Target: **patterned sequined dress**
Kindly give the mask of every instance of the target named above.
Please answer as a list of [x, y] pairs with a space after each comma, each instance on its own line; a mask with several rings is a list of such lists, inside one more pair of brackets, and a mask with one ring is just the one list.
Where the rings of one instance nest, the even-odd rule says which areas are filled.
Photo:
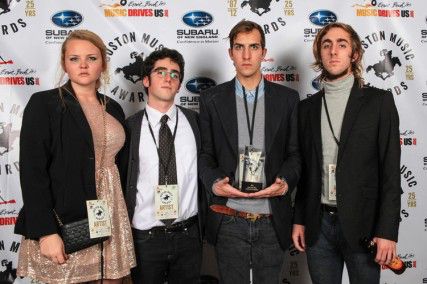
[[[123, 197], [118, 170], [115, 164], [115, 156], [124, 144], [125, 134], [122, 125], [113, 117], [106, 112], [106, 129], [107, 135], [105, 156], [102, 169], [100, 168], [102, 147], [104, 140], [104, 132], [102, 106], [97, 102], [81, 104], [82, 108], [91, 128], [95, 147], [97, 190], [98, 197], [107, 200], [112, 220], [112, 236], [104, 244], [104, 279], [116, 279], [121, 278], [129, 274], [131, 268], [136, 266], [132, 235], [126, 207]], [[70, 254], [66, 264], [58, 265], [41, 255], [38, 241], [28, 240], [23, 239], [21, 243], [17, 273], [18, 276], [28, 277], [47, 283], [80, 283], [100, 279], [101, 275], [100, 259], [101, 257], [100, 246], [98, 245]]]

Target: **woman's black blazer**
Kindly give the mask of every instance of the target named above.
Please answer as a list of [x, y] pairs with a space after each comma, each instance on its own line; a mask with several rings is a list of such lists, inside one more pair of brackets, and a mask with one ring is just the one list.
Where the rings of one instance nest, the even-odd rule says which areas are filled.
[[[87, 217], [86, 208], [86, 200], [96, 199], [95, 174], [95, 160], [94, 147], [91, 129], [81, 107], [72, 91], [71, 84], [68, 83], [62, 87], [62, 100], [58, 88], [36, 93], [32, 95], [24, 111], [20, 137], [20, 180], [24, 205], [19, 214], [15, 228], [15, 233], [20, 234], [28, 238], [35, 239], [58, 232], [58, 223], [53, 212], [54, 208], [63, 223], [67, 223], [79, 220]], [[125, 116], [120, 105], [111, 98], [106, 98], [106, 111], [123, 125]], [[98, 100], [104, 99], [104, 95], [97, 93]]]

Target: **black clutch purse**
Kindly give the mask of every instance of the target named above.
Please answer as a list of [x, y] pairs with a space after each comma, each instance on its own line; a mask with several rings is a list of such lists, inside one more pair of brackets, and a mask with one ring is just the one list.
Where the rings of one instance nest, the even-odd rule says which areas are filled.
[[60, 228], [61, 232], [61, 236], [64, 244], [66, 254], [72, 253], [89, 247], [100, 243], [104, 241], [108, 240], [109, 237], [90, 238], [89, 226], [88, 219], [85, 219], [63, 225]]
[[63, 241], [66, 255], [92, 246], [103, 242], [108, 240], [108, 236], [96, 238], [90, 238], [89, 225], [88, 218], [66, 224], [63, 224], [60, 219], [56, 212], [54, 211], [55, 216], [60, 226], [60, 234]]

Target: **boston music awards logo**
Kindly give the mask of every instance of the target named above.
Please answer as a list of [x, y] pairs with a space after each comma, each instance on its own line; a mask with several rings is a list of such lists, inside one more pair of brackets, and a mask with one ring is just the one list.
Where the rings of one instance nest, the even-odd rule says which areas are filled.
[[103, 9], [105, 17], [169, 17], [169, 10], [167, 7], [166, 1], [157, 1], [147, 0], [143, 1], [131, 0], [102, 0], [99, 6]]
[[228, 14], [233, 17], [247, 18], [256, 22], [263, 28], [265, 34], [267, 35], [284, 29], [286, 25], [285, 16], [295, 16], [295, 11], [294, 6], [295, 0], [241, 0], [229, 0], [226, 5]]
[[415, 18], [415, 12], [412, 8], [412, 3], [408, 1], [400, 1], [388, 0], [384, 1], [376, 0], [364, 0], [362, 1], [358, 1], [351, 6], [354, 8], [356, 16], [361, 17], [401, 18]]
[[0, 85], [19, 86], [23, 86], [40, 85], [40, 79], [36, 76], [37, 72], [34, 68], [24, 67], [16, 67], [15, 61], [6, 54], [6, 52], [0, 52]]
[[53, 27], [45, 30], [45, 34], [46, 44], [62, 44], [66, 38], [74, 29], [79, 28], [79, 26], [83, 21], [83, 15], [77, 11], [69, 10], [61, 10], [63, 11], [58, 11], [51, 16], [51, 22]]
[[160, 40], [153, 34], [146, 32], [140, 32], [130, 31], [116, 36], [107, 43], [107, 59], [111, 67], [114, 71], [111, 75], [110, 88], [110, 96], [117, 100], [129, 103], [138, 103], [145, 102], [142, 80], [141, 70], [143, 61], [152, 51], [160, 49], [164, 47]]
[[396, 31], [377, 30], [361, 36], [362, 42], [362, 46], [365, 51], [365, 55], [364, 59], [367, 66], [365, 70], [365, 77], [367, 80], [367, 85], [372, 85], [379, 88], [387, 89], [395, 95], [402, 95], [410, 92], [410, 82], [415, 79], [415, 71], [412, 62], [416, 57], [411, 44], [405, 36]]
[[214, 21], [213, 15], [205, 11], [195, 10], [197, 11], [190, 11], [186, 13], [181, 17], [182, 21], [180, 28], [176, 30], [178, 44], [195, 44], [215, 44], [219, 42], [219, 32], [217, 28], [213, 25]]
[[[400, 167], [401, 181], [402, 189], [404, 193], [402, 196], [401, 211], [401, 221], [406, 220], [412, 213], [412, 209], [417, 208], [417, 195], [416, 193], [418, 182], [417, 178], [411, 165], [405, 164], [407, 163], [402, 163]], [[404, 199], [406, 194], [406, 200]]]
[[27, 19], [36, 15], [36, 8], [33, 0], [28, 0], [24, 1], [20, 0], [0, 0], [0, 34], [4, 36], [18, 33], [19, 32], [28, 26]]
[[179, 97], [179, 101], [181, 106], [197, 111], [199, 111], [199, 101], [201, 92], [214, 86], [216, 86], [216, 82], [212, 79], [208, 77], [198, 76], [200, 77], [194, 77], [186, 81], [184, 85], [185, 89], [188, 93]]

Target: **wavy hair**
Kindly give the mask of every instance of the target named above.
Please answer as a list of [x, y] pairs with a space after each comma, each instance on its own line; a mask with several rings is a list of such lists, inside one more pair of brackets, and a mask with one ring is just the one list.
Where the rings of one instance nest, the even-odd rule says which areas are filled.
[[321, 43], [323, 38], [330, 29], [335, 28], [341, 28], [349, 34], [351, 40], [352, 54], [352, 58], [355, 54], [359, 54], [351, 64], [351, 69], [356, 81], [359, 86], [363, 86], [364, 80], [362, 76], [363, 72], [362, 60], [364, 51], [362, 47], [361, 41], [359, 36], [357, 33], [350, 25], [338, 22], [329, 24], [320, 30], [316, 36], [313, 45], [313, 53], [315, 61], [312, 65], [313, 69], [318, 72], [320, 71], [322, 73], [317, 77], [321, 81], [328, 77], [328, 73], [325, 69], [322, 63], [321, 56]]

